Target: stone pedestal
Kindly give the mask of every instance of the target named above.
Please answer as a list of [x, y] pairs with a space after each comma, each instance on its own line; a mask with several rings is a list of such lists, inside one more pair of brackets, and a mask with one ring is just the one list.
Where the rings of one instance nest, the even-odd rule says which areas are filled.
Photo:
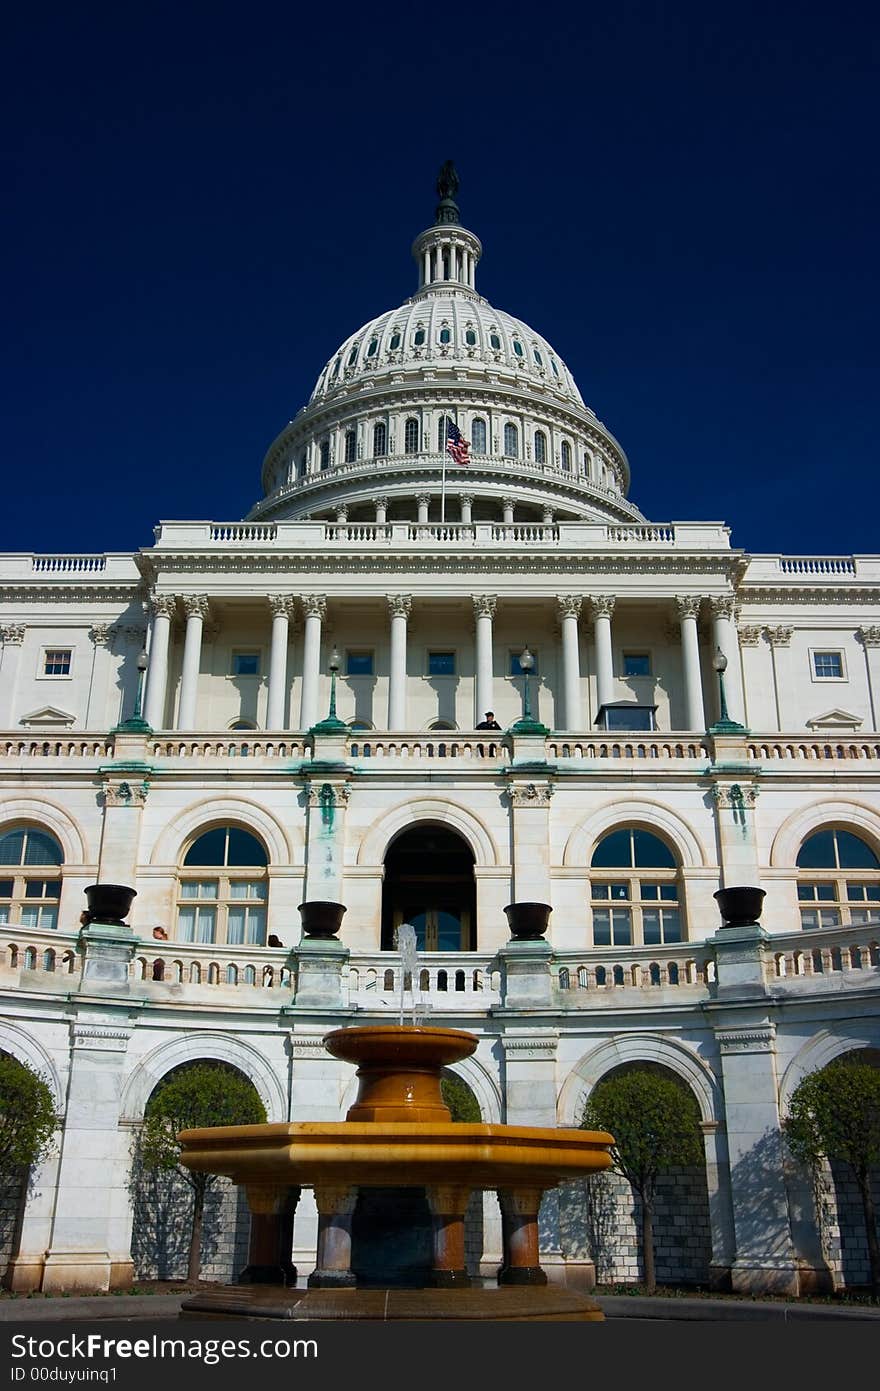
[[115, 995], [128, 993], [130, 988], [129, 967], [134, 955], [138, 939], [133, 930], [129, 927], [92, 922], [81, 930], [80, 943], [83, 954], [83, 965], [80, 988], [88, 993], [108, 991]]
[[303, 939], [291, 954], [296, 967], [296, 989], [292, 1008], [325, 1011], [345, 1010], [349, 1006], [342, 975], [350, 957], [350, 950], [334, 939]]
[[553, 1003], [551, 974], [552, 950], [547, 942], [542, 939], [523, 939], [509, 942], [497, 952], [503, 968], [502, 999], [504, 1009], [550, 1009]]

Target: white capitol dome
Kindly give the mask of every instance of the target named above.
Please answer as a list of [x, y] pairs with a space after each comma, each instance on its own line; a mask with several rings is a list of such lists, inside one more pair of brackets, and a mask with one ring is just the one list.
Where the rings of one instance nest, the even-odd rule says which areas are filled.
[[[495, 519], [504, 500], [507, 520], [590, 519], [617, 522], [645, 520], [628, 498], [629, 468], [623, 449], [583, 400], [569, 368], [550, 343], [526, 323], [490, 305], [476, 290], [476, 271], [483, 249], [476, 235], [462, 226], [453, 196], [458, 181], [453, 171], [440, 192], [435, 224], [417, 237], [411, 250], [419, 272], [415, 294], [352, 332], [324, 365], [308, 402], [273, 442], [262, 465], [263, 498], [251, 511], [249, 519], [326, 518], [414, 520], [418, 499], [420, 520]], [[447, 509], [447, 423], [452, 420], [472, 446], [465, 507], [456, 513], [453, 499]], [[463, 474], [459, 469], [454, 486], [461, 491]]]

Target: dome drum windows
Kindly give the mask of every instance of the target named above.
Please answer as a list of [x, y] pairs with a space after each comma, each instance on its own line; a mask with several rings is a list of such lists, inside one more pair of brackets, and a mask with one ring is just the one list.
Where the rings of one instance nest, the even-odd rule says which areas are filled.
[[319, 446], [319, 464], [322, 471], [328, 470], [330, 466], [330, 445], [328, 440], [322, 440]]
[[[267, 859], [265, 849], [253, 834], [232, 826], [213, 828], [199, 836], [185, 855], [180, 875], [177, 914], [177, 939], [184, 942], [264, 946], [266, 941]], [[213, 874], [204, 871], [215, 869]]]
[[406, 420], [404, 430], [404, 454], [411, 455], [419, 452], [419, 423], [417, 419], [411, 417]]
[[656, 835], [637, 828], [628, 828], [607, 834], [595, 849], [591, 866], [591, 899], [594, 945], [621, 947], [635, 945], [651, 946], [683, 941], [682, 915], [679, 901], [678, 866], [669, 848]]
[[63, 863], [63, 853], [59, 844], [50, 833], [34, 827], [19, 827], [0, 836], [0, 923], [17, 923], [23, 926], [51, 930], [57, 929], [61, 884], [60, 869]]
[[535, 462], [541, 464], [546, 463], [547, 455], [547, 442], [546, 435], [541, 431], [536, 431], [534, 438], [534, 454]]
[[378, 338], [374, 336], [370, 341], [367, 350], [366, 357], [369, 359], [374, 357], [378, 350]]
[[867, 922], [880, 917], [880, 860], [870, 846], [859, 837], [842, 829], [823, 829], [808, 837], [801, 847], [796, 863], [799, 871], [797, 888], [802, 927], [806, 930]]
[[441, 346], [448, 346], [451, 342], [451, 329], [447, 326], [445, 326], [440, 329], [438, 340]]
[[420, 325], [417, 327], [413, 336], [413, 345], [418, 348], [424, 346], [426, 339], [426, 332], [424, 327]]
[[389, 344], [389, 350], [392, 352], [398, 351], [401, 343], [401, 334], [399, 330], [395, 330], [392, 335]]
[[384, 422], [377, 422], [373, 428], [373, 457], [381, 457], [387, 455], [387, 428]]
[[473, 454], [485, 455], [487, 451], [487, 430], [486, 421], [480, 417], [473, 420], [471, 428], [471, 449]]
[[513, 350], [516, 357], [521, 360], [524, 360], [524, 349], [522, 343], [517, 339], [513, 339]]
[[560, 447], [560, 459], [562, 471], [571, 472], [572, 462], [571, 446], [568, 441], [563, 440]]
[[357, 438], [355, 429], [350, 429], [346, 431], [344, 438], [344, 463], [351, 463], [356, 461], [357, 453]]
[[504, 443], [504, 455], [510, 457], [517, 458], [519, 455], [519, 434], [517, 426], [509, 422], [505, 424], [503, 433]]

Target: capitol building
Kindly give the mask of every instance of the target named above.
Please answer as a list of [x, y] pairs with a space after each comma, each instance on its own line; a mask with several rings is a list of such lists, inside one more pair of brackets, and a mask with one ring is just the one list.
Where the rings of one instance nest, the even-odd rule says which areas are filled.
[[[475, 1054], [454, 1068], [487, 1122], [576, 1127], [592, 1087], [612, 1070], [639, 1062], [667, 1070], [692, 1092], [700, 1111], [705, 1167], [669, 1177], [656, 1222], [658, 1279], [756, 1292], [800, 1293], [865, 1285], [869, 1262], [856, 1187], [829, 1171], [821, 1195], [785, 1151], [780, 1126], [797, 1083], [838, 1056], [880, 1045], [880, 556], [751, 554], [721, 521], [658, 521], [641, 514], [623, 447], [593, 410], [550, 340], [480, 295], [481, 241], [460, 222], [455, 172], [445, 167], [434, 222], [414, 240], [410, 297], [346, 336], [263, 459], [260, 499], [243, 520], [161, 520], [153, 544], [135, 553], [0, 555], [0, 1049], [44, 1075], [63, 1123], [52, 1152], [17, 1195], [1, 1263], [11, 1290], [98, 1291], [183, 1272], [164, 1261], [132, 1174], [132, 1144], [153, 1089], [173, 1070], [195, 1060], [221, 1060], [251, 1079], [271, 1121], [342, 1120], [354, 1094], [354, 1068], [324, 1052], [323, 1036], [339, 1025], [397, 1020], [401, 1000], [480, 1038]], [[545, 1197], [539, 1218], [543, 1268], [560, 1285], [639, 1279], [634, 1197], [611, 1182], [599, 1196], [576, 1184]], [[226, 1281], [245, 1263], [249, 1217], [242, 1196], [227, 1188], [202, 1273]], [[491, 1276], [502, 1255], [502, 1222], [495, 1194], [484, 1195], [468, 1215], [470, 1267]], [[81, 922], [88, 885], [127, 884], [137, 891], [125, 927]], [[312, 1269], [323, 1194], [303, 1190], [293, 1219], [293, 1259], [303, 1277]], [[739, 885], [766, 891], [759, 924], [723, 923], [715, 893]], [[548, 905], [544, 935], [512, 937], [508, 906]], [[307, 936], [302, 927], [311, 904], [345, 907], [335, 937]], [[421, 967], [403, 983], [394, 930], [405, 922], [416, 927]]]

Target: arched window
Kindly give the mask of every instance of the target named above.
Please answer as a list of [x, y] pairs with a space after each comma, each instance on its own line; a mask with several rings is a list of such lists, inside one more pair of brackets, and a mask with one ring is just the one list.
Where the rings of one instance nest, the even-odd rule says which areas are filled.
[[328, 439], [320, 442], [319, 450], [320, 470], [326, 470], [329, 468], [330, 460], [330, 447]]
[[355, 429], [350, 429], [346, 431], [344, 438], [344, 462], [349, 463], [356, 461], [356, 452], [357, 448], [356, 441], [356, 433]]
[[347, 364], [348, 366], [352, 366], [356, 362], [359, 345], [355, 344], [351, 349], [348, 357]]
[[490, 335], [490, 345], [493, 351], [501, 351], [501, 338], [497, 332], [492, 332]]
[[514, 457], [518, 457], [519, 450], [518, 441], [518, 430], [516, 425], [508, 422], [504, 427], [504, 452], [505, 456]]
[[334, 363], [331, 374], [331, 380], [335, 380], [338, 376], [339, 371], [340, 367], [340, 360], [341, 359], [337, 358]]
[[399, 330], [395, 330], [392, 335], [389, 344], [390, 351], [395, 351], [399, 349], [401, 340], [401, 335]]
[[366, 355], [367, 358], [371, 358], [376, 355], [378, 348], [378, 338], [374, 336], [369, 343]]
[[543, 361], [542, 356], [540, 352], [537, 348], [533, 348], [533, 356], [535, 364], [539, 367], [543, 367]]
[[439, 341], [441, 345], [448, 345], [451, 341], [451, 330], [445, 326], [440, 330], [439, 337]]
[[477, 418], [472, 422], [471, 433], [471, 446], [473, 454], [485, 454], [487, 451], [487, 428], [485, 420], [481, 418]]
[[513, 339], [513, 349], [516, 356], [521, 359], [524, 357], [524, 350], [522, 344], [518, 339]]
[[535, 461], [542, 464], [546, 462], [546, 435], [541, 431], [536, 431], [534, 438], [534, 451]]
[[373, 432], [373, 453], [374, 457], [384, 456], [387, 452], [387, 429], [384, 422], [378, 422], [374, 425]]
[[802, 928], [834, 927], [842, 923], [863, 923], [872, 919], [880, 919], [880, 860], [867, 842], [849, 831], [838, 828], [828, 828], [815, 832], [804, 841], [797, 857], [798, 879], [798, 896], [801, 906]]
[[555, 359], [551, 356], [550, 360], [551, 366], [554, 376], [559, 377], [559, 371]]
[[418, 453], [419, 447], [419, 421], [415, 418], [408, 418], [405, 423], [404, 438], [404, 450], [405, 454], [409, 455]]
[[476, 332], [471, 328], [467, 328], [465, 335], [465, 342], [468, 347], [474, 347], [477, 342], [477, 337]]
[[234, 826], [214, 827], [199, 836], [186, 852], [180, 872], [176, 939], [190, 942], [264, 945], [266, 937], [267, 857], [263, 844], [249, 832]]
[[563, 441], [560, 448], [561, 466], [564, 471], [571, 472], [571, 446], [567, 441]]
[[58, 907], [61, 890], [61, 868], [64, 856], [58, 841], [49, 833], [36, 827], [24, 826], [0, 834], [0, 923], [18, 923], [25, 926], [56, 930], [58, 923]]
[[425, 342], [425, 329], [421, 326], [416, 329], [414, 334], [413, 341], [414, 346], [419, 347], [423, 346]]
[[591, 898], [594, 946], [651, 945], [680, 942], [683, 936], [678, 884], [678, 865], [669, 847], [654, 834], [638, 828], [625, 828], [610, 832], [596, 845], [591, 864]]

